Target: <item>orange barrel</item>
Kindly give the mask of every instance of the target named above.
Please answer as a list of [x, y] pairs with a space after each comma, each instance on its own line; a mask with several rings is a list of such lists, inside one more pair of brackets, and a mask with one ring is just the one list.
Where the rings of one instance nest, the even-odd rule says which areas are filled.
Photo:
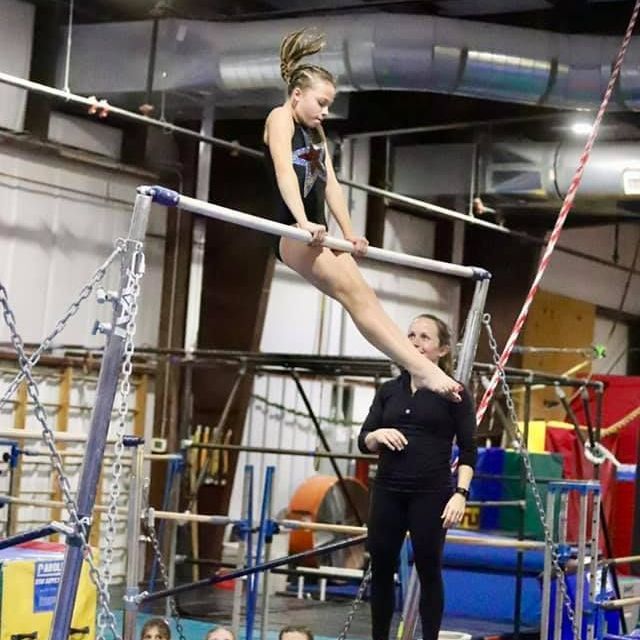
[[[368, 491], [366, 486], [356, 478], [344, 477], [344, 486], [356, 508], [357, 514], [353, 511], [336, 476], [317, 475], [306, 480], [297, 488], [290, 501], [287, 519], [345, 525], [355, 525], [366, 523], [368, 507]], [[319, 556], [313, 556], [301, 562], [305, 566], [316, 567], [322, 565], [351, 568], [361, 568], [364, 563], [364, 545], [358, 545]], [[290, 531], [289, 554], [305, 551], [349, 537], [344, 534], [331, 532], [305, 530], [300, 529]]]

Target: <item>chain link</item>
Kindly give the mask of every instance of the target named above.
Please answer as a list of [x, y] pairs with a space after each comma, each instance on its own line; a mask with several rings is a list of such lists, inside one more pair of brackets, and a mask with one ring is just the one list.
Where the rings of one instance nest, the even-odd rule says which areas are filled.
[[356, 613], [364, 598], [365, 593], [372, 576], [371, 564], [369, 561], [369, 566], [367, 567], [355, 598], [352, 603], [343, 628], [338, 637], [337, 640], [344, 640], [346, 639]]
[[[152, 516], [145, 518], [147, 534], [152, 545], [154, 553], [160, 572], [161, 578], [166, 589], [170, 588], [169, 581], [168, 571], [163, 559]], [[168, 596], [168, 600], [171, 611], [171, 615], [175, 622], [179, 640], [186, 640], [185, 633], [177, 607], [176, 599], [172, 596]]]
[[89, 574], [98, 591], [99, 602], [107, 613], [107, 622], [109, 627], [117, 640], [122, 640], [116, 629], [115, 618], [109, 607], [110, 595], [103, 582], [99, 571], [93, 559], [92, 551], [87, 540], [87, 533], [92, 519], [88, 517], [80, 518], [69, 481], [64, 471], [62, 458], [55, 445], [54, 435], [48, 424], [48, 417], [40, 399], [38, 386], [33, 377], [31, 370], [32, 365], [24, 350], [24, 343], [17, 330], [15, 315], [10, 306], [7, 292], [4, 286], [0, 283], [0, 304], [5, 322], [10, 331], [12, 344], [18, 356], [18, 360], [22, 375], [26, 378], [28, 393], [34, 405], [34, 415], [41, 426], [43, 439], [49, 451], [66, 508], [76, 529], [75, 535], [79, 538], [85, 559], [89, 566]]
[[[114, 544], [117, 531], [117, 512], [121, 491], [122, 462], [124, 454], [124, 439], [129, 408], [129, 398], [131, 390], [132, 360], [135, 347], [134, 341], [140, 289], [140, 281], [144, 273], [144, 254], [141, 250], [141, 245], [138, 245], [132, 255], [131, 268], [127, 268], [127, 281], [119, 302], [120, 306], [129, 314], [127, 322], [118, 398], [118, 418], [114, 450], [115, 454], [111, 469], [111, 478], [106, 531], [101, 549], [102, 555], [102, 578], [108, 590], [112, 581], [112, 569], [114, 554]], [[101, 608], [98, 618], [98, 640], [103, 640], [108, 616], [108, 612]]]
[[[491, 315], [486, 312], [483, 316], [482, 322], [486, 329], [494, 363], [498, 372], [505, 401], [509, 414], [514, 426], [513, 431], [517, 444], [519, 453], [523, 462], [528, 483], [531, 490], [542, 527], [546, 544], [550, 550], [552, 566], [556, 577], [557, 584], [572, 630], [574, 640], [580, 640], [581, 633], [577, 626], [571, 601], [567, 589], [564, 572], [560, 564], [560, 559], [553, 540], [552, 533], [547, 525], [545, 511], [533, 470], [530, 456], [525, 443], [518, 427], [518, 418], [510, 388], [507, 382], [504, 370], [500, 365], [500, 353], [491, 326]], [[544, 634], [547, 630], [542, 630]]]
[[[36, 351], [32, 353], [29, 359], [30, 368], [36, 365], [39, 360], [43, 352], [47, 350], [55, 339], [64, 329], [69, 320], [75, 315], [84, 301], [90, 296], [94, 289], [103, 279], [109, 267], [126, 246], [126, 241], [122, 239], [118, 239], [114, 250], [107, 259], [94, 273], [90, 280], [81, 290], [76, 299], [68, 308], [64, 315], [56, 324], [53, 330], [43, 341]], [[13, 394], [25, 376], [24, 372], [21, 370], [16, 376], [7, 389], [0, 400], [0, 408], [2, 408], [6, 402]]]

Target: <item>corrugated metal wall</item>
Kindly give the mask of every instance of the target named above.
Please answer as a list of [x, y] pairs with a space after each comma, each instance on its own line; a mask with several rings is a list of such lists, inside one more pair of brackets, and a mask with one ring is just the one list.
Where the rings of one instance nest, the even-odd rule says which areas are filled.
[[[2, 43], [2, 54], [0, 58], [0, 71], [21, 77], [28, 78], [31, 60], [32, 40], [35, 12], [35, 5], [17, 0], [1, 0], [0, 5], [0, 43]], [[0, 83], [0, 127], [18, 131], [22, 131], [24, 124], [24, 113], [26, 101], [26, 91]]]
[[[115, 238], [126, 236], [136, 187], [142, 180], [134, 176], [15, 148], [0, 148], [0, 280], [8, 290], [12, 307], [16, 314], [19, 330], [26, 342], [38, 341], [49, 332], [95, 271], [113, 251]], [[146, 246], [147, 268], [144, 278], [136, 343], [153, 346], [157, 345], [166, 212], [162, 207], [153, 210], [149, 239]], [[109, 309], [100, 307], [94, 299], [88, 299], [60, 338], [66, 344], [101, 346], [104, 338], [90, 335], [95, 319], [108, 320]], [[116, 288], [119, 276], [118, 267], [114, 265], [105, 278], [105, 288]], [[3, 325], [0, 329], [0, 341], [8, 340], [8, 330]]]
[[[133, 174], [60, 157], [55, 154], [11, 145], [0, 148], [0, 281], [7, 288], [11, 306], [16, 316], [18, 330], [25, 342], [38, 342], [51, 331], [95, 271], [113, 251], [115, 239], [127, 234], [136, 187], [142, 180]], [[166, 210], [158, 207], [153, 212], [145, 251], [147, 269], [143, 279], [135, 345], [156, 346], [159, 326]], [[48, 402], [49, 425], [52, 429], [86, 434], [95, 393], [95, 382], [76, 379], [66, 396], [71, 406], [63, 425], [60, 420], [61, 382], [55, 375], [41, 378], [42, 382], [42, 400]], [[105, 338], [90, 335], [95, 319], [110, 320], [111, 306], [100, 306], [92, 295], [84, 303], [54, 344], [102, 346]], [[20, 466], [22, 498], [53, 498], [52, 471], [46, 466], [36, 466], [33, 460]], [[16, 410], [20, 403], [17, 395], [0, 412], [0, 432], [17, 427], [40, 432], [40, 426], [33, 416], [33, 410], [23, 397], [24, 421], [17, 425]], [[49, 509], [22, 507], [16, 510], [17, 518], [14, 529], [18, 531], [52, 519]], [[115, 574], [120, 577], [124, 570], [125, 521], [120, 521], [118, 528]], [[154, 396], [152, 384], [146, 397], [145, 416], [138, 428], [150, 435]], [[104, 289], [116, 289], [119, 278], [119, 263], [115, 261], [105, 277]], [[77, 482], [81, 459], [69, 462], [68, 472], [73, 488]], [[111, 466], [106, 462], [103, 487], [106, 493], [97, 500], [106, 504]], [[0, 395], [14, 375], [4, 370], [0, 378]], [[5, 323], [0, 320], [0, 341], [7, 342], [10, 336]], [[67, 450], [82, 453], [84, 445], [68, 445]], [[136, 402], [133, 388], [129, 406], [134, 407]], [[126, 432], [133, 433], [132, 414]], [[42, 443], [32, 443], [32, 447], [43, 451]], [[127, 504], [125, 485], [122, 506]]]

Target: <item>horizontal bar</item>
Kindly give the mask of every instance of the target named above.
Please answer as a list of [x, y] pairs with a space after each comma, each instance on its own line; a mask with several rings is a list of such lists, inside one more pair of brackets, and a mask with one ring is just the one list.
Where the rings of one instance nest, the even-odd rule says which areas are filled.
[[271, 571], [275, 574], [301, 576], [310, 576], [320, 578], [328, 578], [351, 579], [361, 580], [364, 574], [364, 570], [350, 569], [345, 569], [337, 567], [334, 569], [342, 569], [339, 571], [334, 571], [330, 566], [323, 569], [311, 567], [299, 566], [289, 569], [276, 568]]
[[479, 537], [453, 533], [448, 533], [445, 540], [450, 543], [462, 544], [468, 546], [478, 546], [500, 548], [509, 548], [521, 550], [541, 550], [545, 548], [545, 543], [543, 542], [528, 540], [521, 540], [495, 537]]
[[[597, 389], [602, 389], [605, 384], [601, 381], [595, 381], [586, 379], [550, 374], [533, 370], [521, 369], [510, 367], [504, 367], [508, 382], [524, 384], [559, 384], [563, 386], [581, 387], [585, 387]], [[474, 372], [488, 372], [493, 373], [496, 369], [495, 364], [481, 363], [474, 363]]]
[[[249, 365], [278, 366], [288, 369], [304, 369], [321, 373], [328, 369], [333, 376], [349, 374], [354, 375], [392, 377], [391, 361], [381, 358], [364, 358], [345, 356], [318, 356], [298, 354], [253, 352], [249, 351], [208, 349], [187, 350], [176, 348], [145, 348], [135, 349], [138, 354], [176, 355], [185, 357], [179, 363], [185, 366], [208, 366], [207, 358], [217, 362]], [[513, 367], [505, 367], [508, 381], [523, 384], [554, 384], [558, 382], [565, 386], [586, 387], [601, 390], [604, 385], [602, 381], [550, 374], [530, 369], [521, 369]], [[88, 349], [79, 345], [53, 345], [52, 349], [81, 351], [92, 355], [94, 360], [102, 354], [103, 348]], [[475, 362], [473, 366], [476, 372], [495, 372], [495, 364]], [[33, 343], [34, 348], [40, 345]]]
[[614, 565], [630, 563], [636, 563], [640, 562], [640, 555], [634, 555], [632, 556], [620, 557], [608, 559], [601, 560], [601, 564], [609, 566]]
[[313, 450], [297, 450], [249, 446], [223, 444], [195, 443], [187, 444], [188, 448], [230, 451], [271, 454], [276, 455], [285, 455], [309, 457], [327, 458], [353, 460], [363, 460], [371, 462], [377, 461], [378, 455], [348, 454], [340, 454], [324, 452], [320, 452]]
[[[175, 206], [187, 211], [267, 233], [290, 238], [306, 243], [310, 242], [312, 234], [299, 228], [270, 220], [192, 198], [158, 186], [140, 186], [138, 192], [152, 197], [154, 201], [167, 206]], [[482, 268], [462, 266], [369, 246], [366, 257], [371, 260], [453, 276], [477, 280], [490, 278], [490, 273]], [[331, 237], [326, 237], [322, 245], [343, 252], [353, 253], [355, 247], [349, 241]]]
[[515, 345], [512, 350], [513, 353], [519, 353], [547, 355], [560, 354], [575, 354], [587, 356], [591, 356], [597, 353], [596, 347], [593, 345], [581, 348], [559, 347], [542, 347], [519, 345]]
[[[192, 137], [229, 150], [258, 158], [262, 158], [264, 154], [260, 151], [218, 138], [207, 136], [193, 130], [158, 119], [146, 116], [109, 104], [108, 109], [109, 113], [133, 121], [150, 126]], [[64, 102], [82, 105], [89, 108], [94, 107], [101, 109], [106, 106], [95, 98], [89, 98], [58, 89], [52, 87], [0, 72], [0, 82], [36, 93], [58, 99]]]
[[[0, 507], [8, 503], [23, 506], [29, 506], [39, 508], [53, 508], [57, 509], [62, 508], [66, 509], [67, 505], [62, 501], [35, 499], [22, 498], [10, 496], [0, 496]], [[109, 506], [96, 504], [92, 510], [96, 512], [109, 512]], [[125, 508], [117, 508], [116, 513], [118, 515], [127, 516], [129, 511]]]
[[[16, 399], [8, 399], [4, 401], [3, 405], [22, 406], [32, 407], [33, 406], [41, 406], [50, 411], [50, 414], [57, 414], [63, 407], [74, 413], [90, 413], [93, 409], [93, 405], [87, 405], [65, 404], [58, 402], [50, 402], [44, 401], [36, 403], [35, 401], [29, 400], [24, 402]], [[128, 408], [126, 413], [134, 415], [138, 413], [138, 410], [134, 408]], [[115, 416], [119, 414], [119, 410], [114, 408], [112, 411], [112, 416]]]
[[[19, 449], [19, 453], [25, 457], [23, 464], [41, 465], [46, 464], [51, 464], [51, 454], [46, 450], [39, 451]], [[144, 454], [144, 460], [157, 461], [180, 461], [185, 458], [180, 454], [152, 454]], [[76, 451], [62, 450], [58, 452], [61, 458], [84, 460], [86, 456], [84, 452]], [[123, 455], [124, 463], [131, 464], [131, 452], [126, 451]], [[111, 460], [115, 458], [115, 454], [112, 453], [103, 455], [104, 460]], [[14, 443], [0, 441], [0, 445], [7, 446]]]
[[182, 512], [156, 511], [154, 508], [153, 513], [153, 517], [159, 519], [176, 521], [179, 523], [194, 522], [219, 526], [225, 526], [229, 524], [234, 524], [239, 521], [233, 519], [228, 516], [201, 514]]
[[559, 112], [539, 114], [540, 115], [507, 117], [500, 119], [489, 119], [430, 125], [363, 132], [348, 134], [344, 137], [347, 139], [363, 139], [381, 137], [392, 137], [420, 133], [431, 133], [445, 131], [466, 129], [470, 128], [503, 126], [515, 124], [557, 119], [564, 116], [573, 115], [573, 112], [565, 112], [559, 111]]
[[[454, 543], [472, 546], [482, 546], [531, 550], [543, 549], [545, 546], [544, 542], [504, 538], [500, 538], [496, 536], [482, 536], [484, 537], [471, 536], [460, 533], [453, 533], [449, 531], [446, 537], [447, 543]], [[277, 523], [286, 528], [291, 529], [342, 533], [348, 535], [356, 535], [367, 531], [366, 527], [312, 522], [297, 520], [285, 519]]]
[[[178, 512], [160, 511], [153, 509], [153, 518], [161, 520], [171, 520], [181, 522], [195, 522], [203, 524], [220, 525], [234, 524], [238, 521], [226, 516]], [[62, 501], [22, 498], [10, 496], [0, 496], [0, 506], [6, 503], [15, 504], [21, 506], [30, 506], [38, 508], [66, 508], [66, 504]], [[93, 507], [95, 512], [108, 512], [109, 506], [97, 504]], [[129, 511], [125, 508], [117, 508], [116, 515], [121, 516], [127, 516]]]
[[56, 533], [63, 533], [66, 535], [70, 535], [73, 533], [73, 529], [59, 523], [49, 523], [51, 524], [28, 531], [22, 532], [7, 538], [0, 540], [0, 550], [12, 547], [16, 545], [46, 537]]
[[476, 501], [470, 500], [466, 502], [465, 506], [474, 507], [481, 507], [504, 508], [519, 508], [523, 509], [526, 508], [526, 501], [522, 500], [516, 500], [494, 501], [489, 500], [485, 501]]
[[626, 598], [601, 601], [596, 604], [606, 610], [620, 609], [627, 606], [640, 604], [640, 596], [635, 596], [633, 597]]
[[342, 178], [341, 183], [345, 185], [379, 197], [388, 199], [400, 204], [403, 204], [412, 208], [437, 214], [451, 219], [460, 221], [473, 226], [484, 227], [503, 234], [509, 235], [513, 232], [509, 229], [500, 225], [453, 210], [400, 194], [378, 187], [370, 185], [366, 185]]
[[[542, 548], [545, 544], [532, 541], [526, 541], [511, 540], [507, 538], [487, 537], [479, 538], [456, 533], [449, 533], [446, 541], [475, 546], [491, 546], [511, 548], [530, 549]], [[358, 535], [368, 532], [366, 527], [286, 519], [275, 521], [282, 528], [293, 530], [321, 531], [351, 535]], [[228, 516], [171, 512], [153, 510], [153, 518], [216, 525], [234, 524], [241, 522]], [[0, 504], [5, 503], [46, 508], [66, 508], [65, 504], [60, 501], [16, 498], [9, 496], [1, 496]], [[106, 512], [109, 507], [101, 505], [96, 505], [93, 511]], [[121, 515], [127, 515], [127, 509], [118, 507], [116, 514]]]
[[290, 519], [284, 519], [277, 522], [283, 528], [294, 530], [320, 531], [325, 532], [340, 533], [348, 535], [356, 535], [368, 532], [366, 526], [348, 525], [343, 525], [328, 523], [324, 523]]
[[552, 482], [548, 484], [547, 491], [555, 493], [557, 492], [561, 493], [569, 491], [577, 491], [581, 493], [601, 493], [601, 484], [597, 481], [562, 480], [560, 481]]
[[[34, 431], [18, 429], [0, 429], [0, 438], [4, 438], [14, 440], [21, 440], [42, 441], [42, 435], [40, 431]], [[54, 440], [60, 442], [81, 443], [86, 442], [87, 438], [86, 434], [63, 432], [53, 432]], [[118, 439], [111, 437], [106, 441], [110, 444], [115, 444]]]
[[355, 537], [325, 545], [309, 550], [267, 562], [251, 567], [208, 578], [184, 585], [151, 593], [141, 594], [138, 598], [139, 604], [194, 590], [227, 581], [251, 575], [313, 556], [364, 543], [367, 538], [366, 534]]

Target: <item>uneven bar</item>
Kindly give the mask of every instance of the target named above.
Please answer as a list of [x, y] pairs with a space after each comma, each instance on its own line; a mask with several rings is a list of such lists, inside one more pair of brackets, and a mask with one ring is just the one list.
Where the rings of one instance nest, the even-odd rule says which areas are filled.
[[[154, 202], [167, 206], [171, 206], [219, 220], [271, 234], [287, 237], [307, 243], [311, 240], [311, 234], [301, 229], [210, 203], [198, 200], [159, 186], [139, 186], [138, 193], [153, 197]], [[473, 280], [488, 280], [492, 276], [485, 269], [458, 265], [373, 247], [369, 247], [366, 257], [371, 260]], [[353, 253], [354, 248], [351, 242], [328, 236], [322, 244], [327, 247], [344, 252]]]

